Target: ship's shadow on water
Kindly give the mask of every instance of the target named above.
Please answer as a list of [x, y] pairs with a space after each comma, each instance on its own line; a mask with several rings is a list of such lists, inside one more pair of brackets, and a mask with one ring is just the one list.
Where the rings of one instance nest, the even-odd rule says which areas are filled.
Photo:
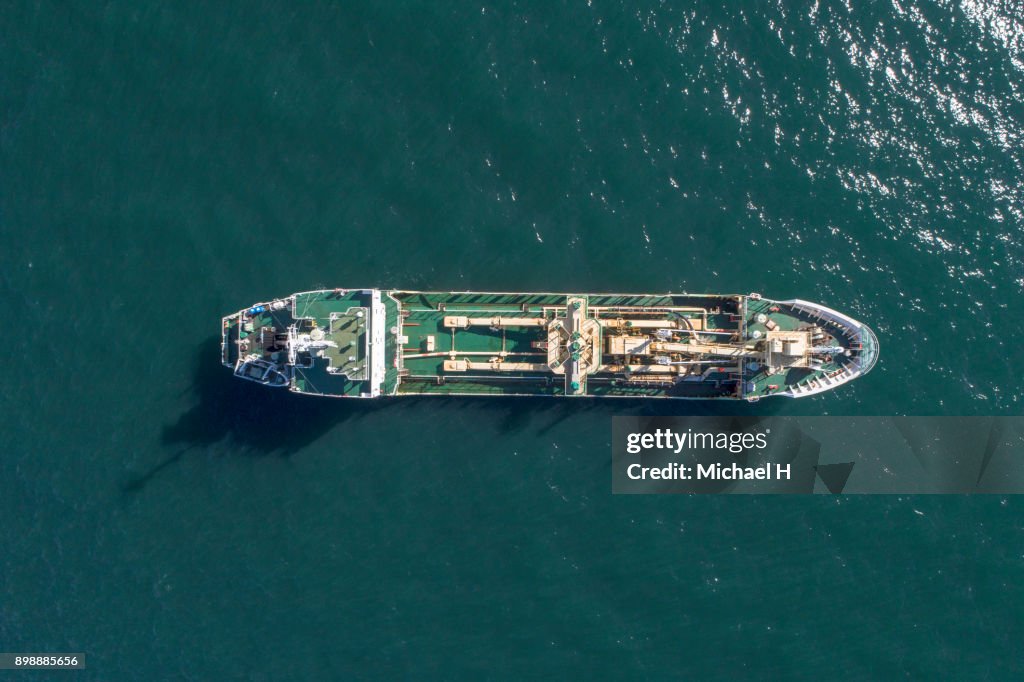
[[122, 487], [125, 492], [138, 492], [157, 476], [189, 454], [219, 444], [227, 453], [245, 456], [290, 456], [311, 444], [336, 425], [386, 407], [376, 401], [330, 399], [296, 395], [285, 390], [269, 388], [234, 378], [230, 370], [219, 363], [219, 337], [211, 337], [197, 347], [190, 391], [194, 401], [191, 407], [163, 427], [160, 437], [162, 446], [175, 448], [175, 453], [144, 471], [134, 475]]
[[173, 454], [140, 473], [136, 472], [121, 487], [127, 493], [139, 492], [152, 480], [187, 455], [217, 445], [230, 454], [246, 456], [290, 456], [313, 443], [339, 424], [386, 409], [396, 421], [427, 408], [433, 413], [469, 409], [499, 415], [496, 429], [503, 435], [536, 428], [537, 436], [542, 436], [567, 420], [587, 415], [589, 424], [596, 417], [627, 415], [650, 417], [682, 415], [702, 416], [767, 415], [777, 411], [766, 405], [751, 406], [737, 401], [700, 401], [492, 396], [493, 397], [423, 396], [369, 400], [321, 398], [296, 395], [285, 390], [269, 388], [235, 378], [219, 361], [219, 337], [210, 337], [196, 348], [191, 393], [194, 401], [191, 407], [163, 427], [160, 439], [162, 446], [176, 449]]
[[570, 419], [586, 418], [588, 424], [593, 424], [593, 418], [607, 418], [610, 430], [612, 416], [666, 417], [671, 416], [697, 416], [720, 417], [743, 416], [770, 416], [777, 413], [783, 401], [763, 401], [755, 406], [742, 401], [724, 400], [684, 400], [628, 398], [584, 398], [489, 396], [485, 397], [441, 396], [424, 396], [420, 397], [404, 397], [388, 401], [395, 409], [417, 410], [430, 407], [438, 411], [467, 409], [499, 415], [496, 428], [500, 434], [509, 434], [533, 429], [536, 436], [541, 436]]
[[235, 378], [230, 370], [219, 363], [219, 338], [213, 337], [204, 342], [197, 351], [191, 391], [195, 399], [194, 405], [163, 428], [161, 440], [164, 445], [179, 445], [187, 447], [205, 447], [222, 442], [235, 453], [249, 455], [272, 455], [289, 456], [314, 442], [335, 425], [378, 409], [376, 403], [360, 400], [344, 400], [297, 395], [283, 389], [271, 388]]

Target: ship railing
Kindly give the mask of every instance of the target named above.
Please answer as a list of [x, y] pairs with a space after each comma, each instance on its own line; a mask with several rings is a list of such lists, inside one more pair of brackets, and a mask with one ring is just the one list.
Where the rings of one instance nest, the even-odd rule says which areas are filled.
[[230, 327], [229, 318], [225, 317], [222, 321], [221, 355], [223, 365], [228, 365], [229, 355], [229, 331]]
[[796, 311], [804, 313], [812, 317], [829, 323], [839, 328], [851, 341], [859, 346], [855, 361], [858, 368], [855, 375], [862, 375], [868, 373], [877, 362], [879, 354], [879, 346], [877, 338], [870, 327], [844, 314], [822, 305], [799, 299], [777, 302], [789, 306]]
[[865, 374], [872, 370], [879, 358], [879, 344], [876, 336], [872, 329], [863, 324], [861, 327], [861, 341], [862, 349], [857, 359], [860, 366], [860, 373]]

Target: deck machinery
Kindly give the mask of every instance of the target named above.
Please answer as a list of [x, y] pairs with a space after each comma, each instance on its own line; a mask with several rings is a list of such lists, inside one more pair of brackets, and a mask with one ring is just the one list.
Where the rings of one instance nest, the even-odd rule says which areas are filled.
[[407, 394], [638, 397], [757, 400], [769, 396], [804, 397], [832, 389], [870, 371], [878, 357], [878, 341], [869, 327], [833, 309], [798, 299], [777, 302], [758, 295], [661, 295], [432, 292], [367, 289], [336, 289], [305, 292], [254, 305], [222, 319], [222, 361], [237, 377], [305, 394], [360, 398]]

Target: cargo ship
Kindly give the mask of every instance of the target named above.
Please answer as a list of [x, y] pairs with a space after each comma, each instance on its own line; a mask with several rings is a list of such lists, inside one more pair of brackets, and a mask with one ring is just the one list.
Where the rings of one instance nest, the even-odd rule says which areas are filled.
[[773, 300], [757, 295], [489, 293], [477, 292], [439, 292], [338, 288], [304, 292], [252, 305], [222, 319], [221, 360], [238, 378], [303, 394], [344, 398], [414, 395], [486, 395], [760, 400], [772, 396], [799, 398], [823, 393], [870, 372], [878, 359], [879, 345], [870, 327], [828, 307], [802, 300]]

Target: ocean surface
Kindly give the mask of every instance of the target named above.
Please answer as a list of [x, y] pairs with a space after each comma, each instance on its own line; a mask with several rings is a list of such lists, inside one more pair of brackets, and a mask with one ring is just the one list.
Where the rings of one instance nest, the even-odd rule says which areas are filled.
[[[1014, 2], [514, 2], [510, 3], [58, 2], [17, 0], [0, 5], [0, 300], [5, 322], [0, 424], [0, 651], [84, 651], [89, 669], [66, 677], [101, 680], [526, 679], [735, 679], [741, 676], [828, 679], [1020, 679], [1024, 575], [1024, 501], [995, 497], [613, 497], [610, 492], [610, 417], [643, 412], [865, 415], [1009, 415], [1022, 413], [1024, 256], [1024, 9]], [[409, 399], [351, 404], [297, 397], [235, 382], [218, 361], [219, 318], [255, 301], [322, 286], [498, 290], [751, 292], [821, 301], [872, 324], [882, 344], [881, 360], [872, 375], [819, 398], [728, 406], [481, 399]]]

